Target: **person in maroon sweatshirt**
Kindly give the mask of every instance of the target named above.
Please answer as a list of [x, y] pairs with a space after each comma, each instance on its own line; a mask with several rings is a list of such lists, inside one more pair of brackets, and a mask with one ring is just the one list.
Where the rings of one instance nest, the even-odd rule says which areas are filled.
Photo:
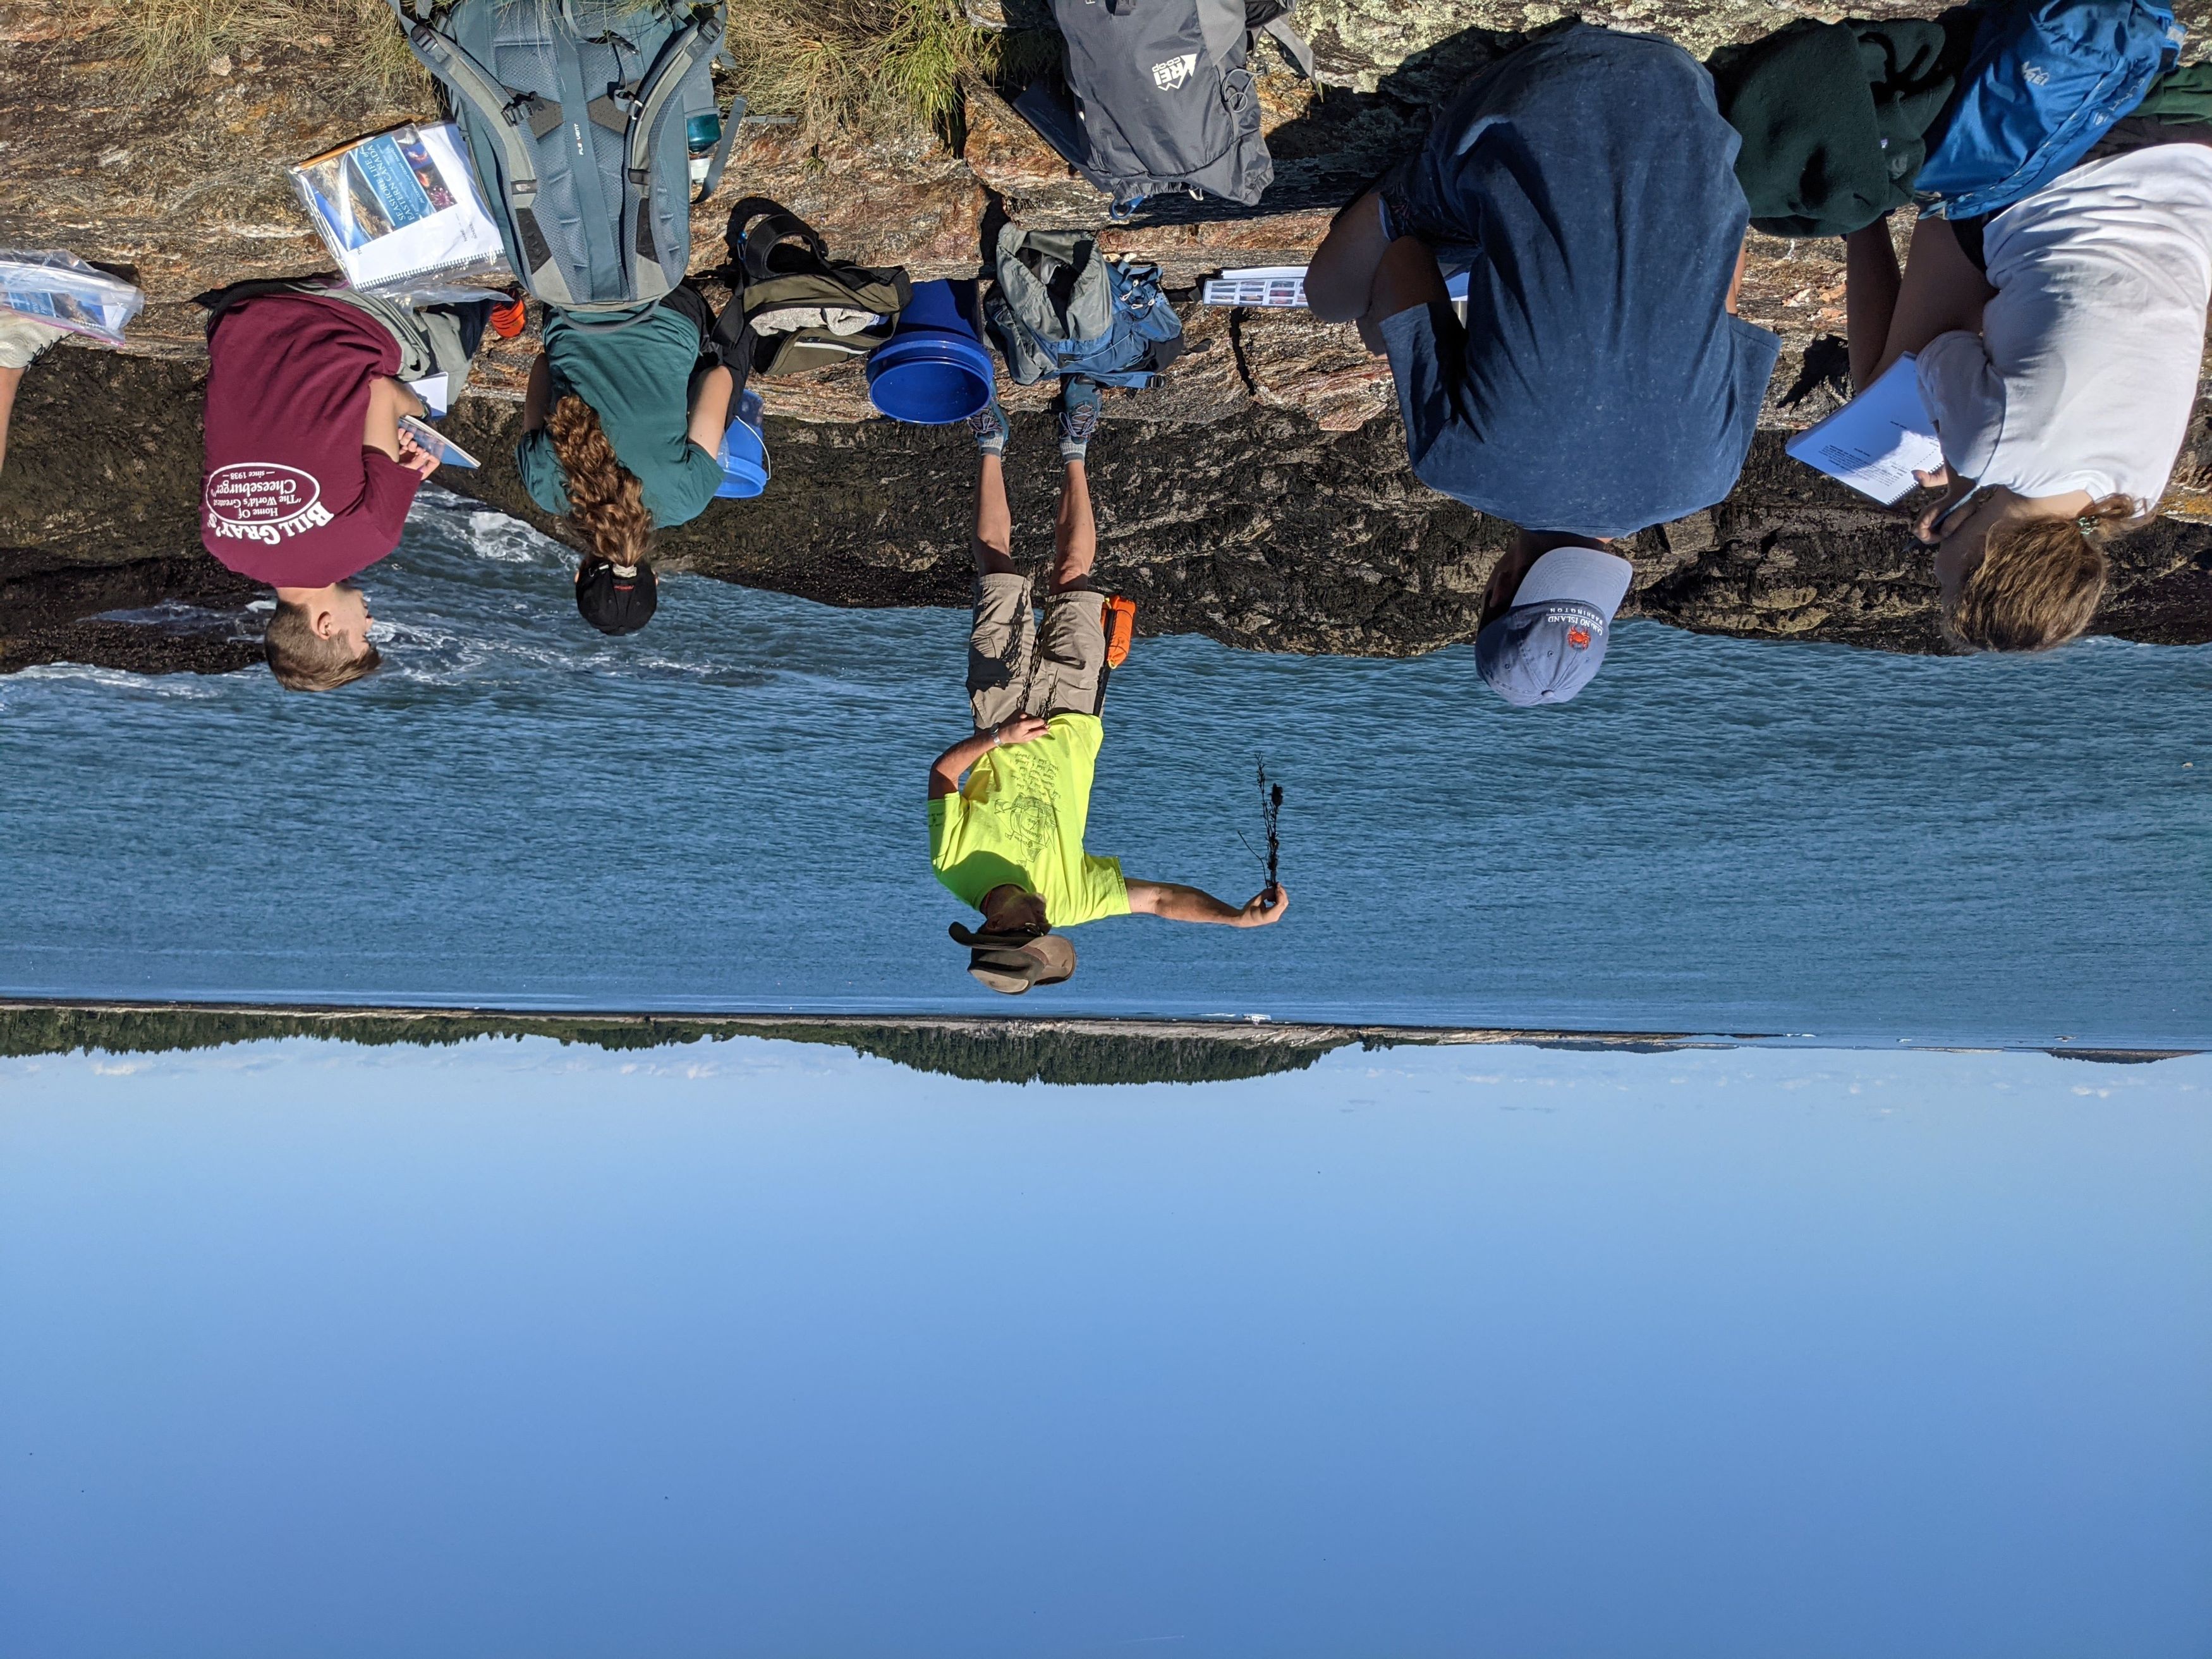
[[418, 487], [436, 463], [398, 428], [399, 418], [424, 412], [407, 379], [444, 371], [454, 396], [492, 311], [491, 301], [439, 313], [413, 313], [370, 295], [316, 291], [313, 284], [253, 283], [211, 296], [202, 531], [204, 546], [223, 565], [275, 587], [277, 607], [265, 634], [266, 659], [279, 684], [296, 691], [329, 690], [367, 675], [380, 660], [367, 635], [371, 619], [366, 598], [349, 579], [394, 550]]

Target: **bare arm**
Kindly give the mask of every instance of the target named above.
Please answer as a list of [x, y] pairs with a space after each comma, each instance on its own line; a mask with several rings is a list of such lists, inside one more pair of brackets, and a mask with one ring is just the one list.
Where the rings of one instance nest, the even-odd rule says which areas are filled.
[[729, 403], [734, 384], [734, 377], [727, 367], [718, 367], [703, 376], [689, 416], [688, 435], [690, 441], [713, 455], [718, 454], [727, 422]]
[[1019, 716], [988, 731], [981, 731], [947, 749], [932, 764], [927, 797], [933, 801], [957, 793], [965, 775], [981, 757], [1000, 744], [1025, 743], [1042, 736], [1049, 727], [1047, 720], [1033, 716]]
[[1309, 265], [1306, 279], [1307, 302], [1316, 319], [1333, 323], [1356, 322], [1370, 310], [1373, 280], [1389, 242], [1384, 239], [1377, 190], [1371, 189], [1337, 216]]
[[[1916, 353], [1940, 335], [1955, 331], [1980, 332], [1984, 307], [1996, 292], [1967, 258], [1948, 222], [1923, 216], [1916, 225], [1901, 277], [1891, 275], [1896, 267], [1885, 223], [1879, 222], [1847, 239], [1847, 326], [1855, 388], [1868, 386], [1906, 352]], [[1869, 282], [1863, 300], [1858, 291], [1863, 266]], [[1863, 360], [1874, 359], [1863, 376], [1859, 373]]]
[[1157, 915], [1172, 921], [1217, 924], [1246, 928], [1268, 926], [1279, 920], [1288, 906], [1288, 891], [1279, 884], [1258, 895], [1240, 908], [1224, 902], [1196, 888], [1182, 884], [1128, 880], [1126, 884], [1131, 913]]
[[526, 382], [523, 422], [526, 433], [542, 429], [546, 424], [552, 400], [550, 364], [546, 356], [542, 350], [534, 360]]
[[425, 406], [408, 386], [392, 377], [380, 377], [372, 384], [362, 442], [363, 447], [378, 451], [426, 475], [430, 466], [417, 464], [417, 459], [428, 460], [398, 429], [397, 422], [402, 416], [419, 416]]
[[1376, 270], [1367, 313], [1359, 319], [1360, 332], [1370, 350], [1379, 355], [1382, 349], [1378, 325], [1389, 318], [1419, 307], [1449, 300], [1448, 289], [1432, 250], [1417, 236], [1401, 236], [1389, 245]]
[[1895, 313], [1901, 276], [1887, 216], [1846, 236], [1846, 325], [1850, 372], [1854, 392], [1870, 386], [1887, 347], [1890, 327]]

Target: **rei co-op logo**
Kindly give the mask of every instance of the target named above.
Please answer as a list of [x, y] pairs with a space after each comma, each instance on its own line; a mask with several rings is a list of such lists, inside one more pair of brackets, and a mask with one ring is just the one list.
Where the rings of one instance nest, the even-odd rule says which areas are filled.
[[1197, 54], [1190, 53], [1152, 65], [1152, 71], [1157, 85], [1164, 90], [1175, 90], [1182, 86], [1197, 67]]
[[208, 477], [204, 500], [206, 526], [216, 538], [260, 542], [270, 545], [332, 522], [333, 514], [320, 506], [318, 480], [303, 471], [275, 463], [242, 463], [221, 466]]

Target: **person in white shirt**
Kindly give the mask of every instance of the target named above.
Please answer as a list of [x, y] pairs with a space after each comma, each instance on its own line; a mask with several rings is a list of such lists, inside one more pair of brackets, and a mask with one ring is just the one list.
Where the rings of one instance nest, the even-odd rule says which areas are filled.
[[2165, 142], [2087, 161], [1984, 222], [1920, 219], [1901, 274], [1884, 222], [1847, 237], [1849, 340], [1854, 384], [1866, 387], [1904, 353], [1914, 353], [1921, 396], [1936, 424], [1946, 465], [1919, 480], [1945, 492], [1917, 524], [1921, 541], [1933, 544], [1947, 629], [1959, 643], [1979, 649], [2039, 650], [2065, 643], [2087, 628], [2107, 580], [2101, 541], [2154, 514], [2179, 455], [2195, 400], [2212, 278], [2212, 145]]

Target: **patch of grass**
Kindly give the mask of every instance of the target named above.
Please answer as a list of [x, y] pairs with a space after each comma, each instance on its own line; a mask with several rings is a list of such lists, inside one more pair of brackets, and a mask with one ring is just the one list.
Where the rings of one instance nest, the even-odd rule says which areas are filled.
[[[811, 130], [838, 129], [870, 137], [930, 131], [956, 140], [961, 129], [963, 88], [981, 83], [1015, 90], [1057, 62], [1061, 46], [1045, 0], [980, 0], [986, 9], [1002, 9], [1012, 27], [1004, 32], [981, 29], [969, 20], [966, 0], [732, 0], [727, 40], [737, 65], [736, 86], [755, 113], [796, 117]], [[118, 25], [141, 88], [151, 92], [210, 83], [209, 63], [305, 52], [372, 104], [428, 103], [429, 85], [384, 0], [129, 0]]]
[[738, 64], [738, 88], [755, 113], [794, 116], [811, 129], [836, 128], [863, 134], [928, 129], [952, 137], [960, 127], [963, 86], [996, 82], [1010, 57], [1036, 55], [1026, 29], [1002, 33], [977, 28], [969, 20], [963, 0], [734, 0], [729, 27], [730, 50]]
[[321, 61], [352, 90], [373, 105], [419, 101], [428, 112], [430, 82], [410, 52], [397, 21], [384, 0], [129, 0], [118, 26], [143, 90], [168, 90], [210, 80], [210, 63], [228, 58], [234, 65], [265, 55], [304, 52]]

